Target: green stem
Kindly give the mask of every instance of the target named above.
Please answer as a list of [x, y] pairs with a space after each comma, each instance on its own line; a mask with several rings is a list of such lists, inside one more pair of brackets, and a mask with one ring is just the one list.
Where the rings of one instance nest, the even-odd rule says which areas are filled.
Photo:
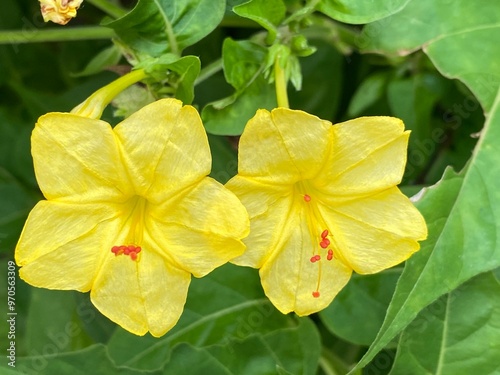
[[220, 57], [219, 59], [213, 62], [206, 66], [201, 70], [199, 75], [195, 81], [194, 84], [196, 86], [221, 70], [222, 70], [223, 66], [222, 60]]
[[115, 35], [113, 30], [108, 28], [99, 26], [85, 27], [69, 27], [38, 29], [33, 25], [32, 29], [9, 31], [0, 31], [0, 44], [16, 44], [42, 42], [69, 41], [83, 40], [100, 39], [110, 39]]
[[74, 108], [71, 113], [81, 116], [96, 119], [100, 118], [105, 107], [120, 93], [128, 87], [146, 77], [146, 73], [142, 68], [131, 72], [121, 77], [93, 93], [92, 95], [83, 102]]
[[107, 14], [111, 17], [117, 19], [123, 17], [126, 13], [127, 15], [128, 11], [124, 9], [110, 1], [106, 0], [85, 0], [89, 3], [93, 5]]
[[[179, 55], [179, 50], [175, 34], [171, 23], [164, 11], [160, 11], [161, 15], [164, 20], [165, 25], [165, 29], [167, 36], [168, 41], [170, 45], [171, 51], [174, 54]], [[153, 0], [157, 5], [158, 10], [159, 9], [163, 9], [162, 7], [158, 2], [158, 0]]]
[[280, 61], [281, 56], [282, 55], [278, 54], [275, 60], [274, 66], [275, 80], [275, 85], [278, 108], [279, 107], [289, 108], [289, 105], [287, 91], [287, 81], [285, 73]]

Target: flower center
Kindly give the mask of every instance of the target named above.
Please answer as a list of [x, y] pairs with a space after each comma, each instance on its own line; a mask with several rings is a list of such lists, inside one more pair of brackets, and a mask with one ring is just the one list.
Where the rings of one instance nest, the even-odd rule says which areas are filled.
[[318, 209], [318, 196], [313, 188], [305, 181], [301, 181], [295, 184], [295, 190], [306, 212], [307, 224], [311, 240], [311, 255], [308, 260], [309, 264], [313, 264], [317, 267], [318, 277], [316, 287], [312, 292], [312, 297], [316, 298], [320, 298], [320, 289], [323, 260], [331, 261], [336, 258], [335, 254], [332, 248], [334, 240], [333, 236]]
[[140, 260], [141, 245], [143, 238], [145, 209], [147, 202], [142, 196], [135, 196], [126, 203], [130, 209], [129, 214], [125, 222], [124, 227], [127, 233], [125, 244], [116, 245], [111, 248], [111, 252], [115, 254], [115, 256], [124, 255], [129, 256], [131, 260], [136, 261]]

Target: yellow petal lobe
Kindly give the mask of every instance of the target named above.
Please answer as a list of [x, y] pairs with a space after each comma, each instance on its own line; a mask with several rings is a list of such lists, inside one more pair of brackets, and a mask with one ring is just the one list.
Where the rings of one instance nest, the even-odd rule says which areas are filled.
[[[258, 110], [256, 114], [248, 123], [240, 139], [238, 171], [240, 175], [256, 178], [260, 181], [279, 184], [293, 183], [301, 179], [306, 179], [315, 176], [321, 168], [331, 143], [331, 124], [316, 117], [301, 111], [293, 111], [283, 108], [278, 108], [270, 112], [263, 110]], [[258, 154], [253, 150], [258, 145]]]
[[123, 148], [123, 156], [136, 193], [143, 196], [147, 196], [149, 200], [155, 203], [173, 198], [176, 193], [190, 185], [199, 181], [210, 173], [211, 165], [211, 156], [207, 137], [199, 115], [192, 106], [183, 106], [180, 101], [173, 99], [162, 99], [148, 105], [126, 119], [116, 126], [114, 130]]
[[123, 166], [116, 138], [110, 125], [103, 121], [83, 117], [65, 113], [49, 113], [39, 118], [31, 136], [33, 160], [37, 181], [45, 197], [50, 200], [55, 199], [71, 202], [91, 202], [115, 200], [124, 195], [132, 194], [127, 174]]

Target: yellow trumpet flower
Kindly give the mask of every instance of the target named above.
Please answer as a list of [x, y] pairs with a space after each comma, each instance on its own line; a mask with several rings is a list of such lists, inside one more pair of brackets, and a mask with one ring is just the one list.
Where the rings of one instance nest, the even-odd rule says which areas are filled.
[[248, 249], [243, 255], [233, 260], [235, 264], [259, 268], [262, 285], [268, 297], [281, 312], [286, 313], [293, 311], [302, 316], [316, 312], [328, 306], [350, 278], [352, 271], [362, 274], [376, 273], [404, 261], [419, 248], [419, 242], [427, 237], [427, 229], [423, 217], [396, 185], [400, 183], [404, 171], [409, 133], [399, 119], [387, 117], [365, 117], [334, 125], [301, 111], [279, 108], [269, 112], [261, 109], [248, 123], [240, 139], [238, 174], [225, 185], [236, 194], [247, 208], [250, 218], [250, 234], [244, 241]]
[[91, 117], [100, 116], [100, 109], [87, 108], [104, 95], [96, 94], [85, 105], [77, 107], [74, 113], [50, 113], [40, 117], [32, 134], [32, 152], [37, 180], [46, 199], [38, 203], [30, 213], [16, 249], [16, 262], [21, 266], [20, 277], [33, 286], [55, 289], [90, 291], [91, 301], [104, 315], [134, 334], [142, 335], [149, 331], [155, 337], [161, 336], [174, 326], [183, 311], [191, 276], [201, 277], [233, 258], [242, 254], [245, 248], [241, 240], [248, 234], [248, 217], [244, 207], [234, 195], [222, 185], [207, 176], [211, 168], [211, 157], [207, 137], [197, 110], [174, 99], [163, 99], [146, 106], [113, 128], [108, 123]]

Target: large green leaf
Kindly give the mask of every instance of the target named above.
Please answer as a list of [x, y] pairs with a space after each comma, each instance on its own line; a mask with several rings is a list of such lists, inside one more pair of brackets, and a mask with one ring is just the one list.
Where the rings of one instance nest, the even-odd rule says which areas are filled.
[[[82, 326], [82, 322], [75, 313], [77, 306], [74, 296], [74, 292], [48, 290], [46, 289], [36, 288], [32, 290], [31, 297], [30, 309], [27, 322], [26, 336], [28, 345], [28, 353], [32, 356], [45, 355], [51, 350], [56, 350], [54, 354], [66, 352], [82, 348], [91, 343]], [[51, 300], [51, 304], [46, 302]]]
[[[42, 375], [71, 374], [74, 375], [111, 375], [144, 375], [144, 372], [128, 368], [116, 366], [108, 354], [107, 348], [101, 344], [94, 345], [79, 351], [64, 353], [60, 353], [52, 343], [48, 342], [45, 346], [46, 353], [40, 353], [24, 358], [17, 358], [16, 365], [17, 374]], [[148, 375], [162, 375], [164, 372], [158, 371], [156, 372], [148, 372]]]
[[496, 179], [500, 172], [500, 157], [497, 153], [486, 152], [500, 135], [500, 107], [496, 105], [494, 114], [485, 126], [487, 131], [477, 149], [484, 151], [475, 154], [466, 171], [459, 176], [449, 170], [438, 184], [426, 191], [416, 204], [424, 215], [429, 229], [429, 238], [423, 243], [420, 251], [408, 260], [390, 305], [383, 325], [371, 347], [359, 365], [365, 364], [416, 317], [419, 312], [442, 295], [455, 289], [461, 284], [477, 274], [500, 267], [500, 247], [496, 241], [500, 230], [494, 219], [500, 215], [500, 192], [494, 188]]
[[356, 1], [342, 0], [321, 0], [316, 8], [332, 18], [346, 23], [357, 24], [362, 24], [375, 21], [388, 16], [402, 9], [411, 0], [393, 0], [389, 2], [385, 0], [361, 0]]
[[331, 332], [345, 340], [356, 344], [369, 346], [375, 338], [383, 322], [385, 314], [401, 272], [401, 268], [395, 268], [385, 272], [373, 275], [363, 276], [354, 275], [347, 285], [339, 294], [328, 307], [319, 313], [320, 318], [325, 325]]
[[[230, 374], [239, 375], [275, 375], [277, 366], [293, 374], [315, 375], [321, 350], [319, 335], [314, 324], [307, 318], [301, 318], [296, 325], [284, 328], [265, 334], [253, 334], [242, 340], [229, 340], [222, 345], [212, 345], [205, 350], [230, 370]], [[172, 357], [174, 359], [175, 351]]]
[[[419, 312], [442, 295], [450, 292], [474, 276], [500, 266], [500, 244], [497, 240], [500, 234], [500, 192], [497, 187], [500, 173], [500, 156], [497, 145], [500, 134], [500, 65], [496, 63], [500, 57], [500, 50], [497, 43], [500, 24], [500, 14], [491, 2], [483, 1], [471, 3], [462, 0], [451, 3], [445, 0], [413, 0], [405, 9], [384, 21], [367, 27], [365, 35], [371, 35], [370, 45], [379, 47], [379, 52], [394, 53], [406, 53], [419, 47], [425, 42], [425, 51], [443, 75], [461, 79], [477, 96], [488, 115], [478, 143], [466, 170], [459, 176], [447, 173], [441, 182], [421, 196], [417, 205], [424, 215], [429, 226], [429, 238], [422, 246], [422, 250], [409, 260], [400, 279], [383, 325], [376, 339], [358, 366], [364, 365], [414, 319]], [[468, 118], [472, 109], [454, 106], [450, 113], [459, 118]], [[390, 37], [395, 48], [387, 48]], [[483, 79], [490, 77], [487, 85]], [[400, 34], [404, 24], [405, 32]]]
[[487, 0], [478, 0], [473, 2], [465, 0], [412, 0], [406, 7], [392, 16], [366, 26], [358, 42], [365, 52], [375, 52], [394, 55], [405, 55], [423, 47], [426, 52], [440, 72], [447, 77], [460, 79], [469, 87], [482, 104], [485, 110], [489, 110], [494, 102], [500, 82], [500, 67], [497, 62], [500, 58], [500, 50], [497, 45], [500, 34], [500, 14], [497, 3]]
[[452, 292], [442, 297], [422, 311], [414, 321], [402, 334], [397, 355], [391, 374], [395, 375], [402, 374], [423, 375], [431, 374], [442, 375], [498, 374], [500, 353], [500, 284], [493, 274], [489, 272], [475, 277]]
[[106, 25], [114, 29], [121, 40], [129, 47], [137, 51], [153, 56], [157, 56], [167, 52], [178, 54], [185, 48], [199, 41], [217, 27], [223, 17], [225, 9], [225, 0], [139, 0], [136, 6], [127, 14], [123, 17]]

